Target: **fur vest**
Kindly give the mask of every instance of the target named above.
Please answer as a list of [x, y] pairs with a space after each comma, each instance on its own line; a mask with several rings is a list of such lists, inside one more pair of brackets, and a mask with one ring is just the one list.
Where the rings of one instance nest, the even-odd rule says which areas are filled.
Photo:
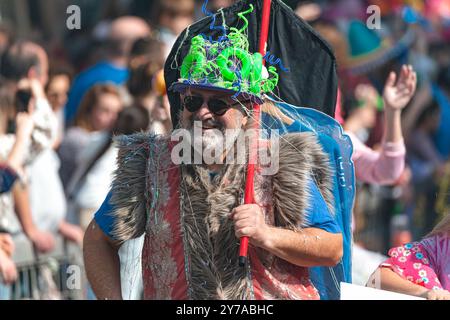
[[[111, 201], [114, 206], [115, 225], [113, 233], [116, 239], [123, 241], [146, 234], [142, 257], [145, 299], [318, 299], [318, 294], [309, 279], [307, 268], [295, 266], [261, 249], [249, 246], [249, 262], [246, 268], [238, 266], [239, 239], [235, 238], [233, 221], [228, 218], [232, 209], [242, 204], [245, 185], [246, 165], [226, 165], [212, 179], [207, 169], [199, 165], [174, 165], [171, 160], [171, 144], [167, 138], [145, 134], [117, 138], [119, 145], [118, 166], [112, 188], [113, 195]], [[255, 175], [255, 200], [263, 209], [268, 224], [301, 232], [305, 224], [305, 217], [309, 204], [308, 180], [313, 179], [319, 188], [331, 212], [333, 207], [332, 182], [332, 173], [329, 168], [328, 157], [322, 150], [314, 135], [310, 133], [297, 133], [284, 135], [279, 144], [279, 171], [271, 176]]]

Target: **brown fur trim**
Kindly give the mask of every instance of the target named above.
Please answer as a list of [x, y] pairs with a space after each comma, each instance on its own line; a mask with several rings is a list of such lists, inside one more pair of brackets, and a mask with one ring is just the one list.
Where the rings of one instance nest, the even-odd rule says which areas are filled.
[[190, 261], [190, 283], [192, 290], [191, 299], [249, 299], [247, 270], [238, 266], [239, 239], [235, 238], [233, 221], [229, 219], [232, 209], [240, 204], [240, 196], [243, 191], [245, 165], [229, 165], [211, 181], [207, 170], [199, 166], [187, 166], [183, 168], [183, 180], [181, 184], [182, 204], [182, 209], [184, 213], [183, 225], [186, 247]]
[[332, 176], [333, 172], [330, 166], [328, 157], [322, 149], [315, 135], [311, 133], [290, 133], [282, 136], [279, 141], [279, 169], [273, 178], [273, 203], [275, 211], [275, 225], [282, 227], [286, 227], [294, 230], [305, 224], [305, 216], [309, 201], [308, 183], [308, 179], [313, 178], [324, 198], [331, 213], [334, 214], [334, 199], [332, 191]]
[[115, 224], [113, 228], [112, 235], [117, 241], [124, 241], [141, 236], [145, 231], [147, 213], [146, 215], [147, 192], [145, 192], [147, 183], [146, 176], [146, 171], [149, 155], [149, 146], [155, 143], [156, 136], [140, 133], [129, 136], [121, 136], [114, 138], [119, 150], [117, 158], [117, 168], [114, 174], [114, 179], [112, 185], [112, 196], [110, 203], [115, 209], [113, 213]]

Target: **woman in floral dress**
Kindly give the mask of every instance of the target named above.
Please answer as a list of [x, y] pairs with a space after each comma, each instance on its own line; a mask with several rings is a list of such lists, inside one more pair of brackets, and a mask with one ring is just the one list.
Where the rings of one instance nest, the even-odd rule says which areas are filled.
[[376, 282], [377, 275], [379, 275], [381, 289], [422, 297], [432, 300], [450, 300], [450, 214], [446, 214], [448, 215], [436, 226], [432, 232], [419, 242], [409, 243], [397, 248], [392, 248], [389, 252], [389, 259], [382, 263], [369, 281], [368, 286], [373, 286]]

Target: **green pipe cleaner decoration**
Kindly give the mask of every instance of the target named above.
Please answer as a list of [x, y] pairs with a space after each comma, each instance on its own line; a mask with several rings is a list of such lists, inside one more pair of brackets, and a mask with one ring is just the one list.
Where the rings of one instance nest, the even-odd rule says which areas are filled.
[[192, 38], [189, 52], [184, 59], [180, 71], [181, 81], [186, 82], [192, 85], [196, 84], [207, 85], [220, 88], [230, 89], [239, 93], [249, 93], [259, 97], [264, 93], [272, 92], [278, 84], [279, 77], [275, 67], [271, 66], [268, 68], [269, 78], [264, 80], [262, 75], [263, 65], [263, 56], [259, 53], [252, 54], [248, 51], [249, 47], [249, 42], [245, 32], [248, 28], [249, 20], [244, 16], [254, 11], [254, 7], [251, 4], [248, 10], [238, 13], [238, 17], [243, 21], [244, 25], [239, 29], [235, 27], [229, 27], [230, 32], [224, 40], [222, 36], [220, 41], [210, 41], [203, 35], [198, 35]]

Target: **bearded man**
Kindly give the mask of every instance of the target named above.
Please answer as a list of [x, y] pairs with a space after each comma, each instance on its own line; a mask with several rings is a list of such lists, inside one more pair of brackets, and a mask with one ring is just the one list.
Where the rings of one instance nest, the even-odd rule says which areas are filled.
[[[224, 40], [212, 41], [201, 35], [192, 38], [190, 51], [184, 58], [179, 80], [171, 84], [169, 90], [180, 95], [181, 104], [171, 104], [171, 113], [176, 115], [175, 128], [184, 131], [181, 135], [176, 129], [171, 136], [158, 136], [146, 133], [117, 138], [119, 145], [118, 165], [111, 191], [86, 232], [84, 246], [85, 265], [89, 281], [98, 299], [122, 299], [118, 250], [124, 241], [145, 235], [142, 257], [142, 275], [145, 299], [319, 299], [319, 293], [309, 277], [309, 268], [320, 266], [332, 267], [341, 262], [343, 251], [343, 236], [334, 216], [335, 203], [332, 189], [338, 173], [331, 169], [329, 157], [322, 147], [317, 134], [304, 132], [280, 135], [278, 142], [263, 136], [261, 149], [267, 151], [277, 164], [276, 170], [268, 174], [261, 165], [256, 171], [254, 186], [255, 204], [244, 204], [243, 198], [248, 160], [249, 147], [242, 138], [258, 119], [253, 114], [254, 104], [260, 104], [264, 113], [283, 122], [289, 127], [296, 125], [268, 96], [277, 85], [278, 75], [273, 65], [266, 69], [262, 64], [262, 57], [248, 52], [248, 45], [242, 39], [242, 30], [233, 29]], [[249, 237], [248, 261], [244, 267], [239, 265], [239, 241], [240, 237]], [[186, 141], [190, 141], [189, 148], [180, 148]]]

